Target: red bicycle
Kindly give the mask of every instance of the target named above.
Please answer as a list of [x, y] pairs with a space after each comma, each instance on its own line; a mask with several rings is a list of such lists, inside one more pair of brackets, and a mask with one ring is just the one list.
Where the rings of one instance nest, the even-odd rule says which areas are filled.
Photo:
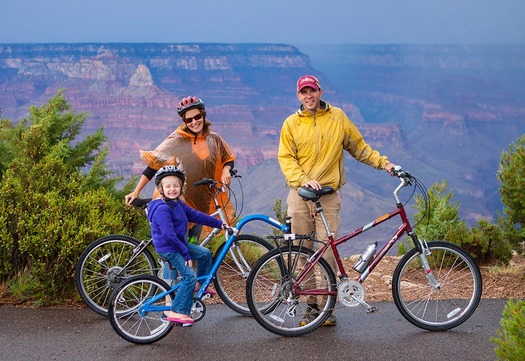
[[[334, 188], [324, 187], [318, 191], [302, 187], [298, 189], [299, 195], [305, 200], [314, 202], [329, 236], [326, 242], [317, 241], [317, 249], [313, 250], [302, 246], [305, 239], [311, 239], [311, 235], [286, 234], [273, 239], [285, 243], [281, 246], [265, 254], [254, 266], [247, 280], [246, 297], [250, 311], [259, 324], [269, 331], [282, 336], [300, 336], [313, 331], [323, 324], [331, 314], [338, 299], [340, 304], [349, 307], [364, 306], [369, 313], [378, 310], [365, 302], [365, 291], [362, 284], [391, 248], [406, 234], [414, 245], [400, 260], [395, 269], [392, 280], [392, 292], [394, 301], [401, 314], [411, 323], [426, 330], [441, 331], [453, 328], [463, 323], [473, 314], [479, 303], [482, 291], [482, 278], [478, 267], [468, 253], [458, 246], [444, 241], [427, 242], [418, 238], [409, 221], [403, 204], [397, 195], [401, 189], [410, 185], [416, 186], [424, 197], [428, 208], [428, 196], [424, 185], [415, 177], [397, 166], [391, 173], [400, 179], [400, 183], [393, 193], [396, 203], [395, 210], [354, 231], [335, 239], [327, 224], [320, 200], [323, 195], [334, 193]], [[341, 260], [337, 246], [397, 216], [401, 217], [401, 224], [386, 244], [376, 253], [377, 242], [369, 246], [353, 267], [358, 273], [357, 279], [350, 280]], [[340, 276], [337, 278], [323, 255], [330, 247], [333, 251]]]

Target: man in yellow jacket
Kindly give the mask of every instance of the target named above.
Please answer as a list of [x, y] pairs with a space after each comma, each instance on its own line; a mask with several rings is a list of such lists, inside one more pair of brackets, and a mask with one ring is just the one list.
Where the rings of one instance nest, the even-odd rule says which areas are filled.
[[[367, 144], [357, 128], [342, 109], [332, 106], [321, 99], [323, 92], [318, 79], [312, 75], [304, 75], [297, 82], [297, 96], [301, 103], [300, 109], [285, 120], [281, 130], [278, 158], [279, 163], [288, 185], [291, 189], [287, 197], [288, 216], [292, 217], [292, 232], [299, 234], [307, 234], [314, 231], [317, 239], [326, 241], [327, 235], [321, 220], [314, 212], [315, 205], [311, 202], [305, 202], [297, 193], [297, 187], [307, 186], [317, 190], [324, 186], [331, 186], [338, 190], [345, 184], [344, 159], [344, 149], [356, 160], [372, 167], [390, 172], [395, 165]], [[322, 197], [322, 206], [330, 228], [336, 237], [340, 222], [340, 195], [336, 192]], [[305, 325], [314, 319], [318, 310], [317, 299], [313, 295], [307, 302], [309, 306], [300, 325]], [[338, 269], [331, 249], [324, 255], [336, 274]], [[324, 325], [336, 325], [336, 317], [332, 314]], [[305, 246], [313, 248], [313, 241]]]

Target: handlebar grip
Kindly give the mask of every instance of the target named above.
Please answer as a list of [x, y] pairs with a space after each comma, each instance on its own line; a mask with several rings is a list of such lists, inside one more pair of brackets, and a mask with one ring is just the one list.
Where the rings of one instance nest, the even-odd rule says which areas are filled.
[[204, 178], [199, 181], [193, 183], [193, 186], [197, 186], [210, 184], [214, 184], [217, 182], [212, 179], [206, 178]]
[[146, 208], [147, 205], [150, 201], [151, 203], [152, 198], [136, 198], [132, 201], [131, 205], [138, 208]]
[[411, 184], [410, 180], [412, 177], [410, 173], [399, 166], [395, 166], [391, 171], [391, 173], [390, 174], [399, 178], [404, 179], [408, 181], [408, 184]]
[[225, 227], [225, 230], [226, 232], [229, 236], [233, 234], [234, 233], [234, 229], [231, 227]]

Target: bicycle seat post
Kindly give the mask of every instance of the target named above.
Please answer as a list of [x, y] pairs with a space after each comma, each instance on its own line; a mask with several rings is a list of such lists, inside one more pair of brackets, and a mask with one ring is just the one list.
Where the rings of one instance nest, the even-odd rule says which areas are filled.
[[321, 205], [320, 200], [316, 200], [315, 203], [316, 207], [315, 212], [320, 215], [322, 221], [325, 228], [327, 237], [331, 237], [329, 236], [332, 235], [332, 233], [329, 226], [324, 213], [323, 209]]

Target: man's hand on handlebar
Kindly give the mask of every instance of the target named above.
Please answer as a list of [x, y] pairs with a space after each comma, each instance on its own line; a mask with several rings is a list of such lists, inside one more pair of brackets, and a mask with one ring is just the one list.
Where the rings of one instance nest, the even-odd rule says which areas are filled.
[[392, 171], [397, 167], [399, 167], [396, 164], [388, 162], [384, 169], [384, 170], [388, 172], [391, 176], [395, 176], [395, 173]]

